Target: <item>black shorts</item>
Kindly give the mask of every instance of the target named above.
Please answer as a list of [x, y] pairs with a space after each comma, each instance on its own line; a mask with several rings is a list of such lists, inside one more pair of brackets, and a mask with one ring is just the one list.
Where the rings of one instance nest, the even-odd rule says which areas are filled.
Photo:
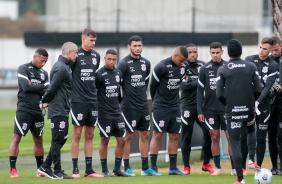
[[205, 123], [208, 129], [211, 130], [227, 130], [225, 117], [224, 116], [223, 114], [213, 114], [211, 115], [205, 115]]
[[181, 118], [180, 109], [171, 109], [173, 110], [166, 108], [157, 108], [159, 109], [154, 109], [152, 113], [153, 125], [153, 130], [156, 131], [160, 132], [177, 133], [181, 133]]
[[125, 137], [125, 124], [124, 120], [122, 116], [117, 116], [119, 117], [108, 117], [98, 118], [98, 125], [100, 133], [100, 137], [103, 137], [110, 138], [110, 136], [121, 137]]
[[96, 126], [98, 117], [98, 104], [96, 103], [71, 103], [71, 110], [72, 120], [72, 124], [79, 126]]
[[16, 114], [15, 118], [14, 133], [20, 134], [24, 136], [28, 133], [29, 129], [30, 130], [33, 136], [42, 136], [43, 132], [44, 124], [44, 119], [43, 115], [39, 114], [32, 114], [27, 112], [21, 111], [17, 111]]
[[133, 132], [135, 132], [135, 130], [142, 131], [148, 131], [150, 128], [150, 117], [149, 113], [148, 108], [143, 108], [145, 109], [122, 109], [122, 115], [124, 119], [125, 123], [126, 131]]

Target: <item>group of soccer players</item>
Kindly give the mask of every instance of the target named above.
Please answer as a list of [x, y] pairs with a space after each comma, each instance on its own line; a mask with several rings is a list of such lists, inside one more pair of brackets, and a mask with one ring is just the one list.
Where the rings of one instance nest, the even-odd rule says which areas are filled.
[[[262, 166], [265, 151], [267, 131], [269, 136], [269, 150], [273, 167], [272, 173], [282, 175], [281, 166], [280, 171], [277, 162], [277, 157], [282, 158], [282, 117], [281, 113], [282, 88], [279, 82], [278, 70], [281, 63], [281, 40], [275, 36], [263, 38], [260, 44], [259, 54], [246, 57], [245, 62], [253, 63], [260, 84], [261, 92], [256, 97], [253, 107], [256, 111], [255, 121], [251, 121], [244, 115], [231, 116], [230, 123], [227, 114], [228, 104], [225, 100], [232, 96], [237, 96], [231, 91], [225, 91], [221, 97], [217, 91], [217, 83], [224, 85], [217, 76], [219, 70], [226, 65], [229, 69], [246, 67], [242, 65], [224, 61], [221, 57], [223, 53], [222, 44], [216, 41], [210, 44], [211, 61], [205, 62], [198, 60], [198, 49], [196, 45], [191, 43], [186, 46], [180, 46], [175, 48], [171, 56], [159, 62], [151, 72], [151, 66], [149, 61], [141, 56], [143, 44], [141, 37], [134, 35], [128, 39], [128, 47], [130, 54], [118, 62], [117, 52], [112, 49], [107, 50], [104, 59], [106, 65], [100, 68], [100, 54], [94, 50], [97, 38], [95, 31], [86, 28], [81, 35], [82, 45], [78, 48], [74, 43], [66, 42], [62, 48], [62, 54], [52, 68], [50, 76], [50, 85], [48, 81], [48, 74], [42, 68], [48, 60], [48, 54], [46, 50], [41, 48], [37, 49], [31, 62], [20, 66], [18, 70], [19, 89], [17, 110], [15, 120], [14, 133], [10, 147], [10, 177], [14, 178], [18, 177], [16, 163], [21, 137], [31, 130], [34, 142], [34, 153], [37, 163], [37, 176], [61, 179], [79, 178], [80, 174], [78, 166], [79, 144], [83, 129], [84, 141], [85, 167], [84, 177], [97, 178], [116, 176], [127, 177], [136, 175], [130, 167], [129, 158], [131, 141], [135, 131], [139, 131], [139, 147], [142, 165], [141, 175], [156, 176], [162, 176], [158, 171], [157, 162], [160, 141], [164, 133], [168, 133], [169, 175], [186, 175], [191, 173], [190, 161], [191, 143], [194, 121], [200, 126], [203, 132], [203, 160], [202, 171], [208, 171], [213, 177], [221, 174], [219, 141], [220, 137], [220, 130], [224, 130], [229, 144], [228, 148], [231, 164], [231, 175], [238, 175], [237, 183], [244, 183], [242, 175], [246, 175], [246, 158], [249, 153], [248, 167], [257, 170]], [[71, 152], [73, 167], [73, 172], [72, 176], [65, 174], [61, 167], [60, 150], [67, 140], [69, 111], [71, 113], [73, 128]], [[48, 106], [48, 116], [51, 120], [52, 141], [49, 153], [43, 163], [43, 156], [42, 135], [44, 124], [43, 113]], [[99, 151], [102, 170], [101, 174], [96, 173], [92, 167], [92, 160], [94, 129], [98, 126], [101, 139]], [[108, 143], [111, 136], [116, 137], [115, 162], [112, 174], [110, 174], [107, 164]], [[231, 58], [240, 58], [242, 51], [242, 45], [236, 40], [228, 44], [228, 53]], [[184, 169], [180, 171], [177, 167], [178, 133], [182, 133], [182, 142], [181, 147]], [[233, 129], [240, 128], [241, 140], [240, 138], [241, 149], [234, 151], [238, 143], [228, 137], [234, 137]], [[152, 110], [151, 117], [148, 109], [147, 90], [149, 86], [152, 100]], [[231, 112], [246, 112], [251, 110], [243, 106], [235, 106]], [[150, 127], [152, 121], [153, 134], [149, 145]], [[246, 126], [241, 126], [240, 121], [253, 122]], [[237, 161], [240, 156], [243, 164], [239, 166], [233, 160]], [[215, 168], [209, 163], [212, 157], [214, 161]], [[124, 171], [120, 170], [122, 161], [124, 162]], [[253, 91], [245, 91], [241, 89], [243, 93], [253, 93]], [[256, 136], [254, 132], [254, 122], [256, 126]], [[149, 167], [149, 156], [152, 167]], [[50, 168], [53, 162], [54, 171]], [[257, 154], [257, 162], [254, 161]]]

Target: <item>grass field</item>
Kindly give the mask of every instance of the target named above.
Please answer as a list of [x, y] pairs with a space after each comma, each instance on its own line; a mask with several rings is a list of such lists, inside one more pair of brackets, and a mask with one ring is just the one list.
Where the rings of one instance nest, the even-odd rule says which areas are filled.
[[[58, 184], [62, 183], [79, 184], [77, 183], [90, 184], [122, 184], [126, 183], [137, 184], [152, 184], [154, 183], [167, 184], [173, 183], [180, 184], [232, 184], [236, 178], [235, 176], [230, 176], [228, 173], [230, 166], [229, 161], [223, 161], [222, 164], [226, 163], [226, 169], [222, 175], [218, 177], [213, 177], [208, 174], [210, 173], [205, 173], [200, 170], [201, 164], [199, 159], [200, 151], [192, 151], [191, 160], [192, 173], [188, 176], [169, 176], [167, 172], [168, 163], [164, 162], [164, 155], [160, 155], [158, 161], [159, 170], [164, 176], [158, 177], [140, 176], [140, 158], [131, 158], [131, 165], [137, 175], [136, 177], [123, 178], [111, 177], [113, 178], [93, 179], [84, 178], [69, 180], [53, 180], [46, 178], [39, 178], [35, 177], [36, 173], [35, 160], [33, 156], [32, 139], [30, 133], [25, 137], [22, 140], [20, 144], [20, 155], [17, 163], [18, 173], [20, 177], [16, 179], [11, 179], [9, 176], [8, 149], [12, 136], [14, 121], [15, 110], [0, 110], [0, 141], [1, 139], [0, 148], [0, 184], [16, 184], [20, 183], [37, 184], [54, 183]], [[72, 132], [72, 128], [70, 125], [69, 134], [69, 138], [65, 146], [63, 147], [64, 153], [62, 153], [62, 165], [67, 174], [71, 174], [72, 166], [70, 155], [70, 145]], [[99, 136], [95, 136], [94, 141], [93, 166], [97, 172], [101, 172], [101, 168], [98, 154]], [[44, 132], [44, 139], [45, 151], [49, 150], [51, 137], [50, 128], [50, 120], [46, 120]], [[245, 178], [246, 183], [249, 184], [254, 183], [253, 176], [253, 172], [251, 172]], [[274, 176], [273, 184], [282, 184], [282, 176]], [[181, 154], [178, 154], [178, 165], [181, 170], [183, 168], [182, 163]], [[113, 168], [113, 158], [108, 158], [108, 165], [109, 169]], [[84, 161], [82, 158], [79, 163], [83, 174]], [[113, 139], [111, 142], [112, 148], [115, 143]], [[96, 129], [96, 135], [98, 135], [98, 130]], [[83, 154], [79, 155], [83, 158]], [[270, 162], [268, 157], [267, 162]], [[80, 145], [82, 149], [83, 144]]]
[[[8, 157], [9, 153], [9, 147], [11, 139], [12, 139], [13, 131], [14, 124], [15, 110], [2, 110], [1, 108], [0, 113], [0, 137], [1, 143], [0, 154], [0, 158]], [[30, 131], [26, 136], [22, 138], [20, 145], [20, 151], [19, 155], [21, 156], [25, 155], [29, 155], [33, 154], [33, 148], [32, 137], [30, 133]], [[51, 139], [51, 135], [50, 120], [46, 118], [47, 116], [46, 114], [45, 117], [45, 124], [43, 138], [43, 144], [46, 152], [49, 150], [50, 146]], [[69, 137], [66, 143], [62, 149], [62, 151], [69, 151], [71, 148], [71, 139], [73, 131], [72, 125], [70, 123], [69, 133]], [[93, 142], [94, 148], [98, 148], [100, 141], [98, 129], [96, 127], [95, 132], [95, 134]], [[110, 146], [113, 146], [115, 142], [113, 138], [110, 142]], [[84, 144], [80, 144], [80, 149], [82, 149]], [[83, 143], [83, 139], [81, 139], [81, 143]]]

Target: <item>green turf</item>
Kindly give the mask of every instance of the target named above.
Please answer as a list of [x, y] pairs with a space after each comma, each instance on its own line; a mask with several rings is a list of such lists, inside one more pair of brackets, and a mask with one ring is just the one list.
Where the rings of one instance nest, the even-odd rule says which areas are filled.
[[[0, 153], [0, 158], [3, 158], [8, 157], [9, 153], [9, 147], [13, 134], [14, 120], [15, 114], [15, 110], [2, 110], [1, 108], [0, 113], [0, 138], [1, 142]], [[30, 132], [24, 137], [22, 137], [22, 139], [20, 143], [20, 150], [19, 154], [20, 156], [27, 155], [32, 155], [33, 153], [33, 141]], [[43, 136], [43, 144], [46, 152], [50, 149], [51, 136], [50, 119], [46, 119], [47, 115], [45, 115], [45, 126]], [[71, 148], [71, 141], [73, 130], [70, 120], [69, 133], [69, 137], [66, 143], [62, 149], [62, 151], [69, 151]], [[98, 148], [99, 146], [100, 140], [98, 128], [95, 129], [95, 134], [93, 142], [94, 148]], [[115, 141], [113, 138], [108, 145], [111, 146], [115, 145]], [[80, 143], [80, 149], [83, 149], [83, 134]]]
[[[92, 183], [99, 184], [122, 184], [126, 183], [135, 184], [153, 184], [157, 183], [164, 184], [230, 184], [234, 183], [236, 177], [228, 175], [229, 174], [224, 174], [220, 176], [211, 176], [207, 173], [193, 173], [187, 176], [170, 176], [166, 173], [161, 173], [164, 175], [159, 177], [146, 176], [142, 176], [138, 175], [135, 177], [122, 178], [120, 177], [102, 178], [96, 179], [98, 178], [83, 178], [67, 180], [54, 180], [47, 178], [38, 178], [34, 176], [34, 172], [26, 171], [20, 171], [20, 178], [13, 179], [9, 178], [6, 173], [0, 173], [1, 180], [0, 183], [3, 184], [16, 184], [20, 183], [37, 184], [54, 183], [58, 184], [62, 183], [75, 184], [94, 184]], [[282, 180], [281, 176], [274, 176], [272, 184], [281, 184]], [[250, 175], [245, 177], [246, 184], [250, 184], [254, 183], [253, 177], [254, 176]]]

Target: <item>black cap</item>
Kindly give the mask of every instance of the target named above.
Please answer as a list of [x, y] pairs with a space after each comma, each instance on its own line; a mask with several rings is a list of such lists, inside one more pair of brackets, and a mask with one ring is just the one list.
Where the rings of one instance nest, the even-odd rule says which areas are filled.
[[240, 57], [242, 53], [242, 46], [240, 42], [241, 41], [239, 41], [235, 39], [232, 39], [228, 41], [227, 46], [228, 53], [229, 57]]

